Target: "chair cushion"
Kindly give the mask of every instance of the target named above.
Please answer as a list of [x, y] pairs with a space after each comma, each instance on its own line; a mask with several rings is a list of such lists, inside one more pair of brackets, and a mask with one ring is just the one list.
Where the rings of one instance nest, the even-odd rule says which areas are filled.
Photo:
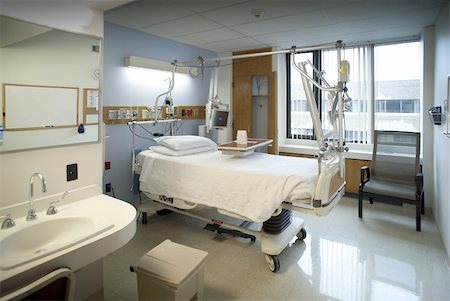
[[383, 195], [406, 199], [412, 200], [416, 200], [415, 192], [416, 194], [416, 186], [407, 185], [403, 184], [386, 182], [385, 181], [375, 180], [372, 179], [364, 185], [363, 191], [366, 192]]

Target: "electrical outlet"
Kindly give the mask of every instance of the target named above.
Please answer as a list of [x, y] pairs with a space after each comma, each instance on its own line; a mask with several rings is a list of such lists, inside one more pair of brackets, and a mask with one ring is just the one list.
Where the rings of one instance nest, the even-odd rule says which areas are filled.
[[107, 193], [111, 192], [111, 183], [107, 183], [106, 185], [105, 183], [105, 192]]
[[77, 166], [76, 162], [75, 164], [71, 164], [66, 166], [66, 169], [67, 181], [71, 181], [76, 180], [78, 179]]

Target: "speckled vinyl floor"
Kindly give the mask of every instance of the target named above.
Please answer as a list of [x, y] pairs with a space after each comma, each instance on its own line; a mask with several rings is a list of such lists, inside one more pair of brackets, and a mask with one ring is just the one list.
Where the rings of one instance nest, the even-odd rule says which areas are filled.
[[394, 300], [400, 301], [427, 300], [450, 300], [450, 274], [444, 248], [432, 217], [428, 211], [422, 220], [422, 232], [415, 232], [415, 207], [407, 205], [400, 207], [377, 203], [370, 205], [366, 201], [364, 209], [364, 219], [357, 218], [357, 199], [345, 196], [335, 209], [325, 218], [293, 213], [304, 219], [308, 237], [303, 241], [298, 241], [279, 255], [281, 266], [279, 273], [272, 273], [268, 267], [258, 241], [253, 244], [247, 239], [238, 238], [203, 230], [205, 223], [176, 213], [162, 216], [149, 216], [148, 224], [144, 225], [139, 221], [137, 233], [130, 242], [104, 259], [105, 300], [137, 300], [137, 287], [136, 274], [129, 271], [129, 266], [151, 249], [166, 239], [209, 252], [205, 267], [204, 299], [209, 300]]

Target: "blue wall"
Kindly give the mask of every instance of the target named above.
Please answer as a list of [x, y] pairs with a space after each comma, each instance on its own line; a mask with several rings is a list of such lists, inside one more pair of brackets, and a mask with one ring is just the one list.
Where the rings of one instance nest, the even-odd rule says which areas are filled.
[[[127, 68], [123, 66], [125, 56], [137, 56], [167, 61], [187, 61], [200, 56], [207, 58], [216, 57], [217, 53], [141, 32], [106, 22], [104, 32], [103, 93], [103, 106], [112, 106], [138, 105], [147, 106], [153, 105], [157, 96], [167, 90], [170, 73], [158, 72], [141, 69]], [[132, 177], [131, 172], [132, 136], [128, 125], [107, 125], [105, 135], [110, 137], [105, 140], [105, 160], [111, 162], [111, 169], [104, 172], [104, 183], [111, 183], [117, 198], [136, 204], [138, 200], [137, 194], [131, 192]], [[174, 88], [172, 92], [172, 97], [175, 105], [203, 105], [207, 103], [209, 86], [209, 70], [205, 74], [205, 80], [195, 79], [183, 74], [176, 74]], [[180, 129], [182, 134], [197, 134], [199, 125], [204, 124], [204, 120], [185, 121]], [[148, 140], [137, 138], [135, 148], [145, 149], [154, 143]], [[146, 125], [145, 128], [153, 132], [164, 132], [164, 125]], [[139, 134], [151, 138], [144, 130], [139, 129]]]

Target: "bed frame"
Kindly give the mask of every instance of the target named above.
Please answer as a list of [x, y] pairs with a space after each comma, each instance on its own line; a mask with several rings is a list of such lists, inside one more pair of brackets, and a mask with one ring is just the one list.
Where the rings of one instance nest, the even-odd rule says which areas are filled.
[[[257, 238], [261, 243], [261, 251], [265, 256], [266, 261], [271, 271], [276, 273], [280, 268], [280, 262], [278, 256], [285, 248], [292, 245], [298, 240], [302, 240], [306, 237], [307, 233], [304, 227], [304, 220], [291, 214], [294, 211], [321, 216], [327, 215], [336, 205], [344, 194], [345, 188], [345, 182], [340, 176], [339, 168], [337, 168], [338, 161], [334, 160], [326, 163], [331, 165], [333, 173], [329, 173], [322, 172], [319, 177], [314, 198], [310, 199], [295, 200], [281, 203], [270, 219], [263, 223], [261, 229], [257, 231], [247, 228], [253, 222], [235, 212], [231, 212], [221, 209], [216, 208], [217, 212], [225, 216], [233, 217], [242, 221], [240, 225], [235, 225], [216, 218], [211, 218], [188, 211], [197, 207], [197, 204], [180, 199], [168, 197], [163, 195], [158, 195], [148, 191], [142, 191], [147, 197], [157, 203], [156, 210], [166, 209], [206, 222], [205, 229], [222, 234], [228, 234], [249, 239], [253, 243]], [[147, 217], [145, 212], [143, 212], [143, 222], [146, 223]]]

